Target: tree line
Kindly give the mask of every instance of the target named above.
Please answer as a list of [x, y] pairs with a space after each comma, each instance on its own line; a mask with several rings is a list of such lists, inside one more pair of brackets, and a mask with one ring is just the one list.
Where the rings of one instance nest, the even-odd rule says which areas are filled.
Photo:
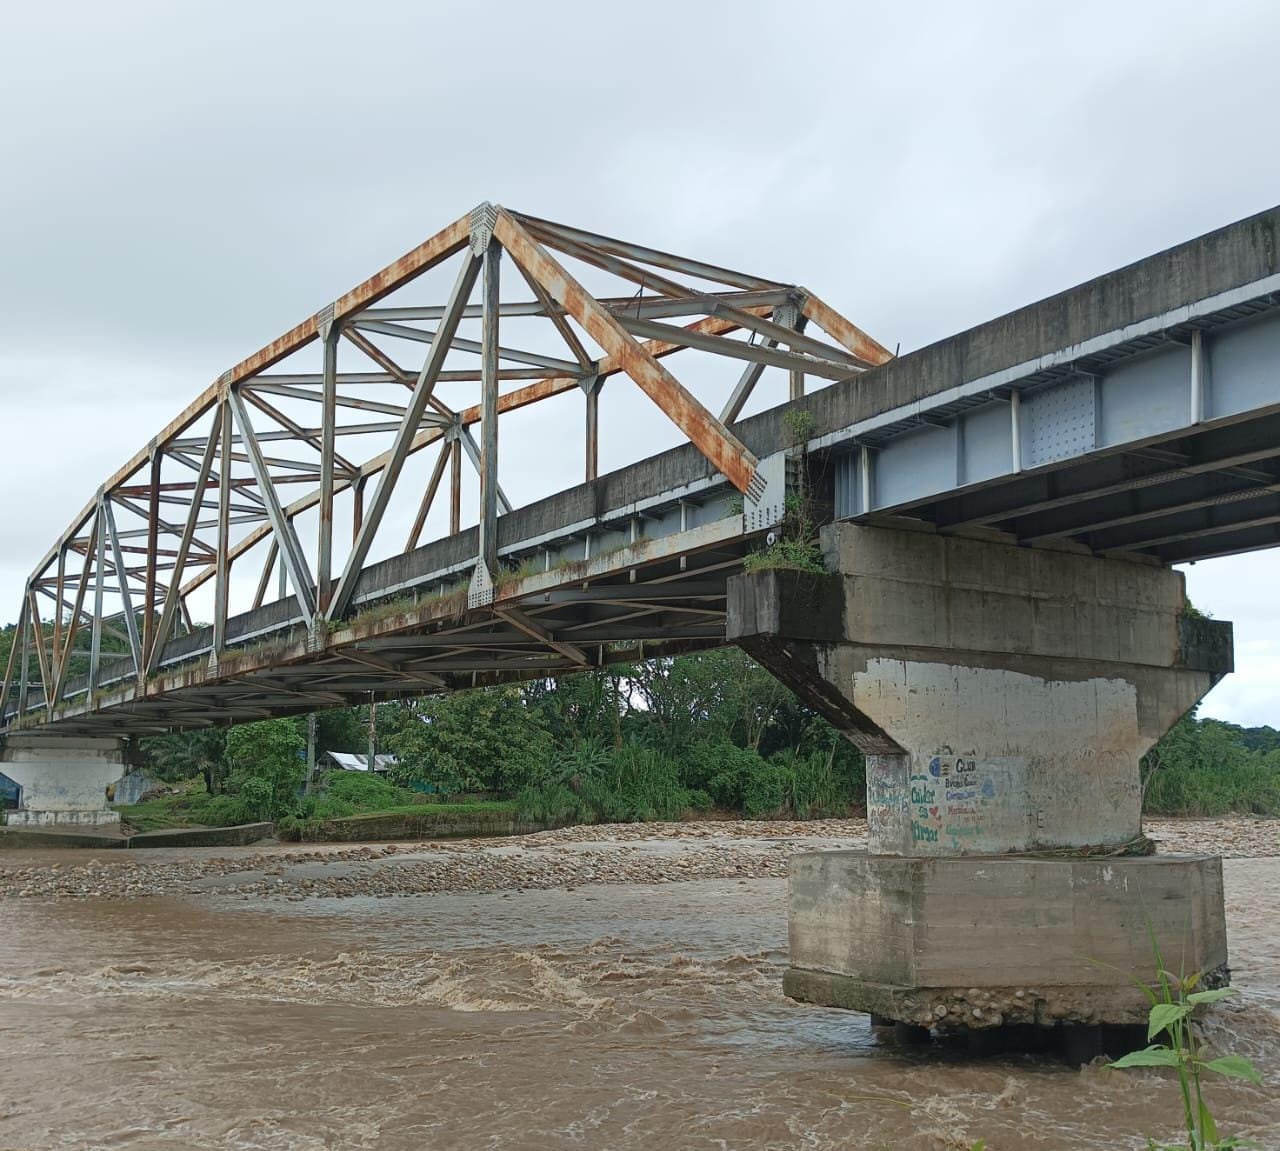
[[[380, 803], [385, 807], [414, 798], [514, 797], [527, 818], [551, 821], [644, 821], [715, 809], [752, 818], [838, 816], [863, 809], [866, 772], [861, 754], [828, 723], [738, 649], [727, 648], [624, 667], [592, 670], [565, 677], [377, 705], [378, 750], [397, 757], [386, 779], [344, 780], [327, 794], [304, 794], [306, 718], [294, 718], [152, 738], [142, 744], [157, 771], [169, 779], [200, 774], [224, 808], [252, 818], [324, 818]], [[1142, 759], [1144, 809], [1151, 814], [1214, 816], [1234, 812], [1280, 816], [1280, 733], [1270, 727], [1244, 728], [1191, 712]], [[316, 714], [318, 750], [367, 753], [370, 712], [364, 706]]]
[[[348, 814], [353, 805], [476, 795], [514, 797], [529, 818], [584, 821], [665, 819], [714, 808], [751, 817], [840, 815], [864, 804], [864, 763], [858, 751], [784, 686], [734, 647], [562, 677], [377, 706], [378, 750], [397, 756], [387, 780], [339, 783], [348, 798], [308, 793], [306, 774], [307, 717], [264, 721], [235, 728], [208, 728], [141, 741], [154, 772], [166, 780], [204, 777], [210, 821]], [[1142, 760], [1144, 807], [1151, 814], [1215, 816], [1233, 811], [1280, 816], [1280, 733], [1268, 726], [1248, 728], [1198, 716], [1193, 709]], [[315, 716], [317, 750], [365, 754], [369, 745], [369, 711], [364, 707], [323, 711]], [[0, 669], [15, 638], [11, 626], [0, 630]]]

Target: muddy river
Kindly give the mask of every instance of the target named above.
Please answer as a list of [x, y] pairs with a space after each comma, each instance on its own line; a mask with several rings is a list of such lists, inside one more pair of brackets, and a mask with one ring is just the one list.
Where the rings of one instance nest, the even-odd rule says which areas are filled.
[[[776, 876], [778, 857], [804, 842], [743, 838], [721, 845], [703, 838], [458, 847], [381, 856], [287, 851], [204, 852], [191, 867], [175, 851], [144, 862], [67, 852], [0, 858], [0, 1148], [260, 1149], [400, 1148], [967, 1148], [981, 1137], [991, 1150], [1146, 1147], [1144, 1134], [1173, 1135], [1176, 1087], [1155, 1072], [1119, 1073], [1028, 1056], [971, 1057], [945, 1047], [899, 1048], [874, 1036], [865, 1017], [793, 1004], [779, 991], [786, 947], [785, 882]], [[1215, 1084], [1211, 1095], [1224, 1126], [1280, 1150], [1280, 858], [1235, 858], [1225, 861], [1232, 968], [1242, 992], [1207, 1025], [1211, 1042], [1255, 1059], [1267, 1085]], [[423, 891], [413, 867], [521, 868], [536, 876], [552, 855], [573, 872], [570, 881], [495, 890]], [[75, 898], [41, 885], [41, 876], [114, 876]], [[604, 882], [619, 858], [652, 881]], [[716, 877], [695, 860], [710, 856], [729, 860]]]

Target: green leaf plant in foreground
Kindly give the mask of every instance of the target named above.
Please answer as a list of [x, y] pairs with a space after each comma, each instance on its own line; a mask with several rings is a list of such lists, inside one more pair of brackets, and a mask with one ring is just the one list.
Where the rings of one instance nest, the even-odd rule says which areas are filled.
[[1194, 1013], [1198, 1007], [1220, 1001], [1236, 992], [1231, 988], [1195, 991], [1201, 977], [1197, 974], [1182, 979], [1166, 970], [1153, 936], [1160, 983], [1155, 987], [1140, 984], [1152, 1003], [1149, 1014], [1148, 1041], [1165, 1036], [1167, 1042], [1155, 1043], [1107, 1064], [1116, 1069], [1159, 1067], [1176, 1069], [1188, 1143], [1167, 1146], [1148, 1141], [1149, 1151], [1228, 1151], [1259, 1146], [1236, 1136], [1222, 1136], [1203, 1096], [1203, 1076], [1209, 1073], [1262, 1085], [1261, 1075], [1247, 1058], [1230, 1054], [1208, 1059], [1195, 1031]]

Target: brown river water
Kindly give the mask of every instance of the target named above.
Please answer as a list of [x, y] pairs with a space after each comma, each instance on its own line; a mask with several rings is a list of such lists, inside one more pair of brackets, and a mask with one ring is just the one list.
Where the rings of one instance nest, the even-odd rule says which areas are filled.
[[[583, 883], [571, 889], [325, 897], [290, 888], [291, 897], [226, 890], [236, 877], [223, 875], [140, 898], [0, 898], [0, 1148], [254, 1149], [595, 1148], [966, 1148], [982, 1137], [990, 1151], [1145, 1148], [1144, 1133], [1172, 1137], [1177, 1116], [1176, 1087], [1156, 1072], [1113, 1072], [1030, 1056], [975, 1058], [943, 1045], [901, 1049], [874, 1036], [864, 1016], [797, 1005], [780, 994], [786, 943], [784, 879], [700, 878], [677, 882]], [[1225, 861], [1233, 972], [1243, 994], [1216, 1012], [1206, 1029], [1211, 1043], [1255, 1059], [1267, 1085], [1215, 1083], [1211, 1097], [1224, 1127], [1280, 1150], [1280, 857]], [[351, 863], [299, 863], [312, 876]]]

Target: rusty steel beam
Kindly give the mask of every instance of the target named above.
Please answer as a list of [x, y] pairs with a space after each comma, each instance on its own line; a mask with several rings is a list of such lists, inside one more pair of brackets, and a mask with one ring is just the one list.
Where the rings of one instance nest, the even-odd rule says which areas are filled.
[[449, 442], [450, 478], [450, 534], [457, 534], [461, 529], [461, 457], [462, 447], [460, 437], [455, 435]]
[[[220, 655], [225, 645], [226, 626], [229, 613], [229, 585], [231, 560], [229, 541], [229, 506], [232, 470], [231, 454], [233, 430], [232, 415], [228, 394], [220, 401], [218, 413], [221, 465], [219, 488], [219, 520], [215, 560], [211, 567], [215, 576], [213, 635], [213, 652], [215, 659]], [[187, 588], [182, 588], [182, 593], [187, 595]]]
[[358, 576], [390, 499], [390, 495], [418, 432], [419, 421], [434, 387], [459, 321], [461, 309], [471, 294], [481, 262], [468, 253], [464, 259], [451, 295], [449, 311], [441, 322], [438, 339], [432, 344], [408, 405], [405, 417], [390, 452], [365, 520], [354, 544], [325, 615], [327, 619], [340, 618], [347, 608]]
[[499, 325], [501, 246], [491, 238], [483, 250], [481, 371], [482, 375], [482, 399], [479, 512], [479, 562], [485, 566], [490, 577], [497, 575], [498, 456], [499, 446], [498, 403], [499, 394], [498, 364], [502, 351], [499, 342]]
[[441, 482], [450, 453], [450, 446], [447, 442], [442, 445], [406, 542], [405, 552], [411, 551], [417, 546], [427, 518]]
[[816, 296], [806, 290], [801, 308], [801, 314], [838, 342], [867, 367], [877, 366], [893, 358], [892, 353]]
[[92, 618], [88, 685], [90, 693], [97, 688], [100, 668], [101, 644], [104, 627], [104, 583], [106, 563], [106, 534], [104, 513], [100, 496], [95, 519], [97, 545], [95, 549], [94, 578], [94, 606]]
[[510, 214], [500, 209], [494, 233], [518, 263], [522, 264], [622, 368], [739, 491], [746, 492], [754, 479], [758, 461], [753, 454], [624, 329], [614, 316], [600, 307], [578, 283]]
[[[500, 397], [499, 408], [500, 414], [581, 386], [578, 376], [556, 379], [543, 381]], [[738, 326], [734, 321], [712, 316], [680, 330], [722, 334], [736, 330]], [[231, 558], [236, 558], [254, 546], [269, 534], [269, 527], [260, 527], [252, 532], [232, 549]], [[650, 341], [643, 345], [647, 353], [655, 358], [664, 358], [683, 349], [684, 345], [660, 341]], [[386, 465], [391, 453], [385, 452], [374, 457], [363, 465], [355, 482], [379, 474]], [[318, 491], [313, 491], [289, 504], [286, 510], [291, 516], [313, 508], [318, 503]], [[443, 434], [439, 428], [430, 427], [422, 430], [414, 440], [410, 451], [417, 451], [438, 440]], [[599, 361], [601, 378], [623, 373], [624, 369], [619, 361], [612, 357], [605, 357]], [[211, 564], [183, 587], [183, 595], [189, 594], [215, 575]], [[463, 425], [478, 423], [481, 415], [479, 404], [457, 413]], [[343, 491], [354, 482], [345, 480], [338, 483], [336, 490]]]
[[[334, 473], [336, 458], [335, 436], [337, 419], [337, 355], [340, 327], [330, 320], [323, 331], [322, 438], [320, 443], [321, 465], [319, 496], [319, 523], [316, 572], [317, 588], [316, 609], [322, 613], [327, 609], [332, 593], [332, 570], [334, 495]], [[349, 466], [344, 469], [349, 473], [355, 470]]]
[[[603, 380], [625, 373], [729, 482], [758, 501], [765, 485], [754, 456], [728, 429], [767, 365], [790, 373], [795, 396], [808, 376], [842, 379], [889, 356], [883, 348], [802, 288], [484, 204], [224, 373], [107, 481], [33, 571], [19, 613], [27, 623], [0, 685], [5, 708], [26, 695], [33, 656], [59, 723], [68, 712], [63, 693], [81, 625], [94, 627], [89, 650], [91, 693], [99, 686], [102, 637], [117, 632], [104, 617], [107, 578], [115, 579], [140, 701], [164, 687], [170, 672], [158, 675], [171, 638], [192, 626], [187, 596], [214, 581], [212, 676], [224, 651], [232, 602], [233, 561], [265, 541], [270, 546], [251, 606], [265, 602], [274, 562], [308, 618], [338, 619], [346, 610], [409, 454], [439, 445], [427, 488], [418, 494], [407, 549], [416, 548], [449, 468], [449, 532], [461, 532], [461, 458], [465, 451], [480, 476], [480, 553], [495, 570], [497, 515], [512, 506], [497, 480], [499, 417], [580, 388], [585, 396], [583, 460], [587, 482], [600, 475], [599, 394]], [[724, 416], [718, 420], [661, 361], [678, 352], [748, 363]], [[473, 278], [486, 268], [485, 297], [419, 305], [407, 294], [380, 306], [386, 296], [471, 246], [464, 258]], [[352, 547], [340, 574], [333, 571], [335, 498], [350, 489], [352, 497]], [[532, 298], [502, 301], [495, 270], [505, 246]], [[633, 293], [592, 295], [567, 269], [576, 259]], [[395, 339], [428, 345], [422, 371], [410, 371], [380, 346]], [[319, 523], [314, 583], [297, 535], [312, 508]], [[457, 411], [435, 393], [441, 382], [479, 385]], [[344, 339], [369, 362], [370, 371], [340, 372], [337, 348]], [[31, 612], [39, 595], [54, 603], [51, 641]], [[481, 340], [464, 338], [457, 325], [465, 317], [481, 320]], [[322, 370], [302, 358], [280, 363], [319, 341]], [[163, 475], [169, 460], [194, 474], [184, 481]], [[499, 318], [512, 318], [507, 347], [496, 340]], [[405, 403], [367, 398], [388, 385]], [[249, 404], [270, 421], [260, 432], [252, 427]], [[365, 488], [371, 476], [379, 476], [365, 515]], [[463, 358], [463, 367], [444, 367], [453, 353]], [[90, 579], [94, 584], [94, 606], [85, 610]], [[243, 653], [225, 655], [239, 668]], [[745, 330], [750, 340], [725, 338]]]

